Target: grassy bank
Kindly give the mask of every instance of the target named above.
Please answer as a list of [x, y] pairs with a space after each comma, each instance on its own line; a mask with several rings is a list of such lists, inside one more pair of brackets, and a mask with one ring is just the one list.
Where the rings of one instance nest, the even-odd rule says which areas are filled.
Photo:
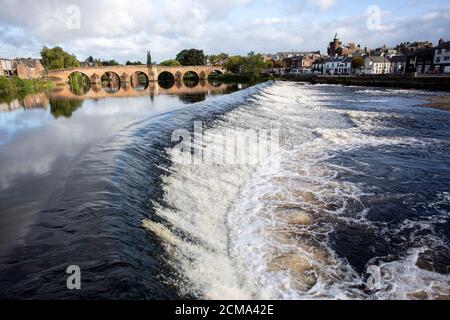
[[46, 90], [51, 89], [52, 85], [51, 82], [37, 79], [21, 79], [17, 77], [12, 78], [0, 77], [0, 99], [4, 100], [8, 100], [8, 98], [19, 97], [30, 94]]

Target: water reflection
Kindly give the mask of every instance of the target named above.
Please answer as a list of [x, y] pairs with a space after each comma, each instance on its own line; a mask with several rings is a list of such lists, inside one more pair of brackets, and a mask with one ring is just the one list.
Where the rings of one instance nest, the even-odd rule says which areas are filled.
[[140, 97], [149, 96], [152, 102], [155, 96], [162, 95], [170, 95], [177, 96], [179, 100], [185, 103], [194, 103], [203, 101], [209, 96], [219, 95], [233, 92], [242, 89], [246, 85], [238, 84], [225, 84], [215, 81], [207, 81], [203, 80], [195, 81], [165, 81], [144, 83], [142, 78], [136, 82], [126, 85], [119, 86], [115, 83], [92, 84], [88, 88], [84, 85], [72, 88], [68, 85], [64, 86], [58, 86], [48, 93], [44, 93], [30, 94], [23, 97], [4, 97], [0, 101], [0, 112], [8, 112], [20, 109], [45, 109], [50, 107], [51, 112], [55, 118], [72, 116], [73, 112], [81, 108], [83, 99], [94, 99], [132, 97]]
[[131, 77], [131, 85], [134, 90], [139, 90], [137, 91], [146, 90], [149, 86], [150, 82], [146, 74], [142, 72], [135, 72]]
[[49, 101], [51, 112], [52, 115], [57, 119], [61, 117], [70, 118], [77, 109], [81, 108], [83, 102], [82, 100], [58, 98], [50, 98]]
[[101, 77], [101, 81], [102, 87], [107, 93], [114, 93], [118, 92], [121, 88], [121, 84], [120, 77], [118, 74], [111, 72], [107, 72]]
[[90, 80], [85, 74], [78, 72], [73, 72], [69, 77], [69, 86], [70, 86], [73, 93], [77, 95], [83, 95], [90, 91]]
[[[0, 213], [0, 255], [11, 250], [22, 241], [29, 232], [29, 228], [39, 216], [35, 214], [46, 208], [47, 203], [55, 196], [64, 185], [77, 164], [93, 146], [99, 146], [112, 135], [125, 130], [133, 130], [132, 125], [140, 121], [183, 108], [188, 104], [205, 100], [210, 96], [230, 93], [243, 87], [236, 84], [212, 84], [206, 81], [199, 81], [195, 86], [181, 82], [165, 83], [150, 82], [146, 87], [139, 77], [136, 82], [121, 86], [118, 90], [110, 90], [115, 85], [101, 82], [96, 85], [90, 85], [87, 91], [71, 90], [68, 85], [57, 86], [51, 92], [11, 98], [0, 101], [0, 137]], [[123, 140], [119, 139], [120, 144], [126, 144], [128, 139], [132, 139], [132, 134], [125, 134]]]

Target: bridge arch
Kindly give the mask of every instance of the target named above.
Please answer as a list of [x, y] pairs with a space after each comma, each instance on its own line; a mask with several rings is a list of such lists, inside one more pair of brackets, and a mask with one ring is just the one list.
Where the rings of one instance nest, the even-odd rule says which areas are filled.
[[209, 73], [207, 77], [208, 79], [214, 77], [216, 77], [223, 74], [223, 72], [221, 70], [215, 69], [213, 70]]
[[90, 79], [90, 77], [85, 73], [84, 72], [75, 70], [76, 71], [71, 72], [67, 77], [67, 81], [68, 81], [73, 77], [79, 75], [85, 77], [85, 78]]
[[113, 93], [119, 91], [121, 86], [121, 80], [120, 76], [116, 72], [110, 71], [105, 71], [101, 77], [101, 83], [104, 90], [109, 93]]
[[148, 88], [150, 83], [150, 81], [149, 77], [145, 72], [141, 71], [136, 71], [131, 75], [130, 80], [131, 86], [136, 90], [144, 90]]
[[184, 73], [182, 80], [185, 86], [189, 88], [193, 88], [197, 86], [198, 85], [200, 81], [200, 77], [199, 74], [193, 71], [186, 71], [188, 72]]
[[176, 75], [168, 71], [161, 71], [163, 72], [159, 73], [157, 81], [158, 80], [160, 82], [175, 82], [176, 78]]
[[73, 71], [68, 75], [67, 80], [67, 84], [69, 85], [70, 89], [74, 94], [79, 95], [83, 95], [90, 91], [90, 80], [89, 76], [82, 72], [78, 71]]
[[193, 80], [197, 81], [200, 80], [200, 75], [196, 72], [192, 70], [187, 70], [183, 75], [183, 80]]

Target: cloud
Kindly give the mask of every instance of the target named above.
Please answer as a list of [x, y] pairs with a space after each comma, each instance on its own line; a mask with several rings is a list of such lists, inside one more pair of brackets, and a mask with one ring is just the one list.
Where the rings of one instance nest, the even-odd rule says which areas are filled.
[[[383, 8], [381, 20], [382, 26], [379, 30], [368, 30], [367, 25], [367, 14], [365, 8], [358, 12], [342, 4], [338, 6], [336, 0], [284, 0], [276, 1], [244, 0], [173, 0], [169, 1], [145, 0], [124, 1], [114, 0], [0, 0], [0, 56], [12, 57], [19, 56], [38, 56], [42, 46], [60, 46], [83, 59], [90, 55], [106, 59], [115, 59], [123, 62], [127, 60], [145, 60], [147, 50], [151, 50], [154, 60], [159, 61], [174, 57], [180, 50], [187, 48], [200, 48], [209, 53], [228, 52], [234, 54], [245, 54], [250, 51], [263, 52], [272, 52], [288, 50], [325, 50], [337, 30], [342, 41], [359, 43], [363, 46], [376, 47], [384, 44], [393, 45], [403, 41], [426, 40], [436, 40], [441, 37], [448, 37], [450, 28], [450, 9], [430, 10], [415, 15], [390, 14], [395, 8]], [[81, 29], [68, 29], [67, 22], [70, 17], [67, 9], [74, 3], [80, 7]], [[28, 11], [34, 14], [24, 14], [24, 8]]]
[[314, 5], [314, 6], [318, 7], [321, 11], [325, 11], [329, 9], [335, 5], [336, 1], [337, 0], [310, 0], [308, 1]]

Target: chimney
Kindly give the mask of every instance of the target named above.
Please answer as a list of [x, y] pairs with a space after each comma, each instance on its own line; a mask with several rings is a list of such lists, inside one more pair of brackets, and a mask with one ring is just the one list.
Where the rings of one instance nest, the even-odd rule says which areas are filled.
[[439, 41], [439, 45], [445, 44], [443, 43], [445, 42], [444, 38], [440, 38]]

